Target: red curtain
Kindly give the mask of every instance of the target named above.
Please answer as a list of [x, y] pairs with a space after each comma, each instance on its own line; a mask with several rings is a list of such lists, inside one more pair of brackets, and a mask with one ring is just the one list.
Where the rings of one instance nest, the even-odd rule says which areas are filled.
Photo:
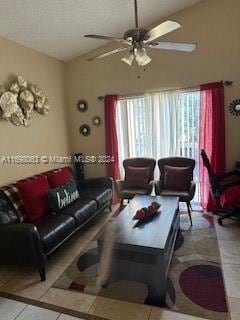
[[118, 148], [117, 134], [116, 125], [116, 111], [118, 95], [106, 95], [104, 100], [105, 108], [105, 127], [106, 149], [106, 155], [111, 157], [114, 160], [106, 164], [106, 169], [107, 175], [111, 177], [115, 180], [119, 179], [119, 171]]
[[[200, 149], [204, 149], [208, 156], [213, 169], [214, 173], [220, 174], [225, 172], [225, 128], [224, 105], [224, 86], [222, 82], [218, 83], [202, 84], [200, 88], [201, 92], [200, 126]], [[216, 205], [213, 200], [209, 190], [209, 180], [207, 170], [203, 166], [202, 160], [200, 163], [200, 179], [201, 199], [203, 208], [211, 211], [215, 209]]]

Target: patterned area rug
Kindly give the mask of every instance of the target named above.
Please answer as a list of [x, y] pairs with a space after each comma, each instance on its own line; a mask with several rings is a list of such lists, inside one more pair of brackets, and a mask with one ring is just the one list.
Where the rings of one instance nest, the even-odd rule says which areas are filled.
[[[168, 308], [174, 311], [205, 318], [217, 320], [225, 320], [229, 318], [223, 281], [219, 251], [212, 215], [198, 212], [193, 212], [193, 227], [190, 227], [189, 218], [187, 212], [181, 211], [180, 217], [181, 225], [181, 232], [176, 242], [175, 249], [169, 274], [168, 287], [169, 303]], [[95, 238], [65, 271], [55, 283], [53, 287], [69, 290], [73, 290], [90, 294], [103, 296], [116, 299], [149, 304], [147, 286], [143, 283], [139, 283], [127, 281], [109, 281], [107, 286], [103, 288], [99, 286], [98, 267], [99, 257], [98, 259], [97, 240]], [[113, 215], [113, 219], [121, 213], [117, 212]]]

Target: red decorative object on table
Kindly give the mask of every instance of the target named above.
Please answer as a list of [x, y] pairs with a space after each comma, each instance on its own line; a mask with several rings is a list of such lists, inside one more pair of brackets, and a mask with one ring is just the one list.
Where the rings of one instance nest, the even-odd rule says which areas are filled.
[[139, 211], [138, 209], [136, 213], [133, 218], [133, 219], [138, 220], [143, 220], [147, 218], [151, 217], [157, 213], [161, 205], [160, 204], [156, 202], [152, 202], [150, 206], [147, 207], [149, 208], [141, 208]]

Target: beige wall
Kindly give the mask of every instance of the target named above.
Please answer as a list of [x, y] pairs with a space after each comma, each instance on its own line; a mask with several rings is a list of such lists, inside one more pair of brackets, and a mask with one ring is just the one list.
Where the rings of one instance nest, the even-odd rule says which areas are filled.
[[[13, 75], [21, 75], [27, 80], [40, 86], [44, 91], [49, 100], [51, 107], [50, 113], [45, 116], [38, 115], [34, 118], [31, 127], [15, 127], [12, 123], [5, 121], [0, 121], [0, 156], [7, 155], [49, 155], [51, 154], [60, 156], [69, 154], [69, 149], [66, 124], [66, 111], [64, 85], [64, 67], [63, 63], [44, 55], [2, 38], [0, 38], [0, 83], [7, 84]], [[56, 167], [54, 164], [26, 165], [9, 165], [0, 163], [0, 186], [21, 178]]]
[[[236, 159], [240, 160], [240, 119], [231, 115], [228, 111], [228, 105], [233, 99], [240, 98], [240, 43], [239, 39], [240, 21], [239, 17], [240, 7], [240, 0], [206, 0], [171, 17], [181, 23], [183, 27], [165, 38], [166, 40], [187, 41], [193, 41], [198, 43], [198, 50], [193, 53], [179, 53], [149, 50], [152, 60], [145, 72], [141, 72], [141, 78], [137, 79], [138, 71], [137, 67], [131, 68], [120, 61], [121, 53], [96, 62], [86, 62], [86, 56], [79, 57], [66, 65], [66, 81], [68, 93], [68, 104], [70, 112], [71, 126], [71, 146], [73, 151], [81, 151], [87, 154], [105, 154], [104, 124], [100, 127], [92, 127], [92, 133], [90, 137], [82, 137], [78, 130], [81, 123], [91, 123], [92, 116], [97, 115], [104, 117], [104, 104], [96, 99], [100, 95], [115, 93], [121, 94], [138, 93], [162, 89], [191, 87], [204, 83], [222, 80], [234, 80], [234, 86], [225, 89], [226, 97], [226, 130], [227, 164], [228, 168], [232, 168]], [[104, 166], [98, 165], [88, 165], [86, 171], [88, 176], [98, 176], [105, 172]], [[76, 105], [78, 99], [86, 99], [89, 104], [89, 111], [85, 113], [77, 112]]]

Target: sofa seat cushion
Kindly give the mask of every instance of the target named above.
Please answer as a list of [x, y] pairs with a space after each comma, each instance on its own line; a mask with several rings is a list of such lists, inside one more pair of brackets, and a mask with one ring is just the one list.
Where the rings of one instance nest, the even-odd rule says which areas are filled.
[[95, 213], [97, 209], [97, 205], [96, 201], [88, 199], [83, 199], [79, 198], [71, 204], [65, 208], [61, 210], [61, 215], [72, 216], [75, 220], [76, 226], [80, 225], [86, 221]]
[[186, 192], [179, 190], [180, 191], [176, 190], [173, 190], [175, 191], [171, 190], [165, 189], [160, 192], [161, 197], [162, 196], [174, 196], [179, 197], [179, 201], [184, 202], [186, 202], [190, 200], [190, 196], [188, 192]]
[[104, 206], [107, 202], [111, 200], [112, 196], [112, 191], [111, 189], [97, 188], [88, 188], [80, 190], [80, 198], [85, 199], [91, 199], [96, 201], [97, 203], [97, 207], [100, 208]]
[[57, 245], [59, 244], [68, 236], [75, 230], [75, 222], [74, 218], [71, 217], [66, 215], [59, 214], [53, 215], [54, 214], [49, 214], [36, 221], [35, 224], [38, 230], [40, 237], [44, 250], [46, 253], [50, 251]]

